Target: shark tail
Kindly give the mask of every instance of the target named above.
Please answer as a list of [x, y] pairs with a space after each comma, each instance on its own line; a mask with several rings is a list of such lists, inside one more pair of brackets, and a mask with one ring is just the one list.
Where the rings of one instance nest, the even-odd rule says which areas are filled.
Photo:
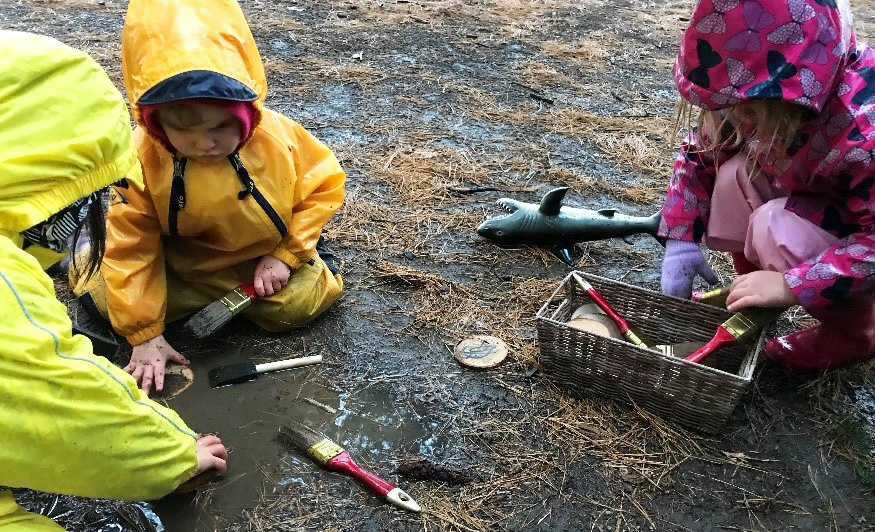
[[652, 236], [657, 237], [657, 235], [661, 221], [662, 216], [662, 212], [661, 210], [646, 218], [645, 232], [652, 235]]

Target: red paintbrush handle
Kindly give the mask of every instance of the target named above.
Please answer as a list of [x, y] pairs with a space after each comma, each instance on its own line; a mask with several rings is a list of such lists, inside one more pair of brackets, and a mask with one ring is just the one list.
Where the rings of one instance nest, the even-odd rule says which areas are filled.
[[722, 326], [717, 329], [715, 334], [709, 342], [690, 355], [686, 357], [686, 360], [695, 363], [699, 363], [713, 353], [717, 349], [734, 344], [738, 339], [724, 328]]
[[605, 312], [609, 317], [617, 326], [621, 334], [624, 334], [631, 329], [628, 322], [623, 318], [604, 300], [600, 294], [591, 288], [584, 291], [596, 304], [601, 310]]
[[253, 284], [244, 284], [239, 286], [239, 289], [248, 295], [252, 300], [256, 299], [256, 293]]
[[615, 324], [622, 335], [631, 343], [643, 348], [647, 348], [650, 346], [641, 338], [640, 333], [636, 330], [605, 301], [600, 294], [593, 289], [588, 289], [585, 292], [608, 316]]
[[346, 450], [327, 461], [325, 465], [326, 469], [346, 473], [355, 478], [382, 497], [387, 497], [385, 496], [397, 486], [380, 478], [373, 474], [360, 468], [353, 460]]

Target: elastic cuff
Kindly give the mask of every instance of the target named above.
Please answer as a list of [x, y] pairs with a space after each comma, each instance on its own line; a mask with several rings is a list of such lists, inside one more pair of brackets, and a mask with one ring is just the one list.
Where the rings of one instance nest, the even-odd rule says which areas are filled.
[[165, 325], [163, 322], [159, 322], [152, 325], [126, 337], [131, 346], [135, 346], [157, 337], [163, 333], [165, 329]]
[[657, 236], [669, 240], [675, 240], [689, 242], [700, 243], [700, 241], [696, 241], [694, 237], [694, 232], [692, 229], [692, 220], [690, 223], [690, 229], [682, 235], [678, 237], [676, 236], [669, 236], [670, 232], [673, 227], [668, 227], [663, 231], [661, 227], [657, 232]]
[[303, 261], [299, 259], [296, 255], [285, 249], [277, 248], [271, 255], [281, 261], [287, 265], [293, 270], [297, 269]]
[[825, 298], [817, 296], [815, 297], [806, 297], [803, 293], [811, 289], [808, 283], [803, 282], [794, 287], [790, 282], [796, 282], [804, 277], [805, 271], [801, 268], [794, 268], [784, 272], [784, 279], [800, 306], [810, 313], [827, 308], [832, 307], [832, 302]]

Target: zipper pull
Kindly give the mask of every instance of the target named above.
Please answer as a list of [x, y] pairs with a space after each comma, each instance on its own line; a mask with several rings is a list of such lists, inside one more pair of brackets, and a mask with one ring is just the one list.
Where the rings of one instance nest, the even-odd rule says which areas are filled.
[[172, 197], [172, 202], [174, 198], [176, 202], [176, 211], [182, 210], [186, 203], [186, 197], [184, 179], [184, 175], [187, 159], [183, 158], [179, 159], [174, 158], [173, 162], [174, 168], [173, 177], [173, 181], [171, 185]]
[[244, 187], [245, 188], [238, 193], [238, 200], [242, 200], [252, 194], [255, 186], [253, 181], [249, 175], [241, 160], [238, 151], [228, 156], [228, 157], [237, 175]]
[[250, 179], [247, 183], [244, 184], [245, 188], [238, 193], [238, 199], [241, 200], [245, 199], [248, 195], [252, 194], [254, 186], [254, 182]]

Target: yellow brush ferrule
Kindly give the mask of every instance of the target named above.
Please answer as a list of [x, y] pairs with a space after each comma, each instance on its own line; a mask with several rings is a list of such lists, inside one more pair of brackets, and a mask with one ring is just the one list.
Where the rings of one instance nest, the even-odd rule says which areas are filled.
[[640, 347], [645, 348], [649, 348], [649, 346], [631, 330], [629, 330], [624, 333], [625, 338], [631, 343]]
[[238, 288], [222, 297], [220, 301], [230, 310], [232, 314], [236, 314], [238, 311], [247, 306], [252, 302], [252, 298], [241, 289]]
[[702, 293], [696, 298], [694, 300], [704, 304], [711, 305], [720, 308], [726, 308], [726, 302], [729, 292], [729, 286], [713, 290]]
[[325, 438], [321, 440], [309, 447], [308, 452], [314, 459], [323, 464], [325, 464], [333, 458], [344, 451], [344, 449], [330, 439]]
[[742, 310], [736, 313], [721, 325], [724, 329], [738, 339], [751, 332], [762, 328], [775, 319], [783, 312], [784, 308], [758, 307], [750, 307]]
[[757, 324], [750, 320], [744, 315], [739, 313], [734, 316], [723, 324], [723, 328], [733, 336], [739, 338], [748, 332], [757, 328]]

